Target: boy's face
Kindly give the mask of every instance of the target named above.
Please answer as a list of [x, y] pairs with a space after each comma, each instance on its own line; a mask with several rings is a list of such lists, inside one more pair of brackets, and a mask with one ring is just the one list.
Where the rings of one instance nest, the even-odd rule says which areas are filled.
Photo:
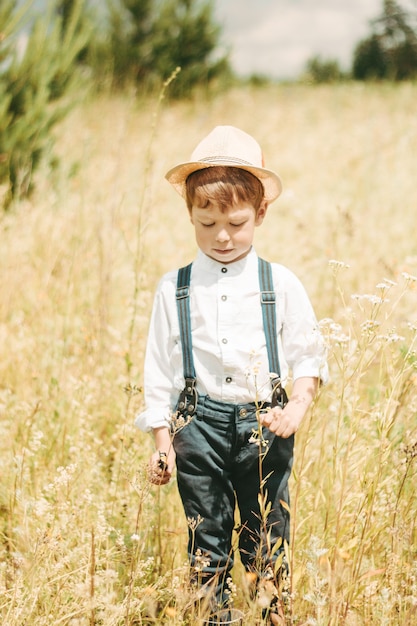
[[257, 213], [252, 205], [245, 202], [238, 202], [222, 211], [216, 204], [210, 204], [204, 208], [193, 205], [190, 214], [190, 218], [195, 229], [196, 241], [201, 251], [214, 260], [224, 264], [230, 263], [241, 259], [249, 253], [253, 241], [255, 227], [260, 225], [265, 217], [267, 206], [266, 202], [262, 203]]

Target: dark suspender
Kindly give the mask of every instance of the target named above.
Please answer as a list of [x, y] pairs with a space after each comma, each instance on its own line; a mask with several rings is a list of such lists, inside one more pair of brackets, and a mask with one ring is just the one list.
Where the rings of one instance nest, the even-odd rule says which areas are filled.
[[287, 404], [288, 400], [286, 392], [281, 383], [281, 375], [278, 351], [278, 341], [276, 317], [276, 296], [273, 284], [271, 263], [259, 258], [258, 263], [259, 282], [261, 291], [261, 302], [264, 328], [269, 364], [269, 369], [271, 374], [272, 396], [271, 404], [282, 408]]
[[[178, 406], [179, 411], [186, 417], [191, 417], [195, 412], [197, 403], [196, 378], [192, 350], [191, 326], [189, 293], [189, 289], [192, 263], [187, 266], [179, 269], [178, 274], [176, 296], [183, 361], [185, 387], [180, 396]], [[271, 374], [272, 396], [271, 405], [284, 407], [288, 400], [285, 390], [282, 386], [278, 352], [276, 313], [276, 299], [273, 285], [271, 264], [259, 258], [259, 279], [263, 322], [270, 370]]]
[[183, 360], [183, 367], [185, 382], [185, 386], [179, 397], [178, 406], [178, 410], [186, 419], [192, 417], [196, 409], [198, 397], [196, 387], [197, 382], [194, 365], [192, 349], [191, 326], [190, 305], [189, 288], [192, 263], [187, 266], [179, 269], [178, 274], [176, 296]]
[[196, 377], [193, 359], [192, 348], [190, 311], [189, 296], [189, 289], [192, 263], [187, 266], [179, 269], [178, 274], [176, 296], [182, 348], [183, 363], [184, 377], [192, 379]]

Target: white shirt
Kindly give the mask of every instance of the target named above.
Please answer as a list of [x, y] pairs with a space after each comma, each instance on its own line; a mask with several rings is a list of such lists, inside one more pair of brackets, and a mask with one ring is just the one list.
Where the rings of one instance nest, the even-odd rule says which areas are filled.
[[[239, 261], [224, 265], [199, 252], [192, 268], [190, 287], [190, 303], [193, 355], [199, 395], [208, 395], [215, 400], [239, 404], [271, 400], [271, 383], [261, 309], [257, 254], [252, 248], [248, 255]], [[136, 416], [135, 425], [143, 431], [169, 425], [180, 392], [184, 387], [182, 356], [176, 300], [176, 285], [178, 270], [163, 275], [156, 292], [150, 323], [144, 367], [144, 384], [145, 410]], [[279, 264], [271, 264], [276, 300], [278, 343], [282, 382], [284, 386], [291, 371], [294, 380], [300, 377], [317, 377], [324, 383], [328, 380], [324, 344], [311, 303], [302, 284], [290, 270]]]

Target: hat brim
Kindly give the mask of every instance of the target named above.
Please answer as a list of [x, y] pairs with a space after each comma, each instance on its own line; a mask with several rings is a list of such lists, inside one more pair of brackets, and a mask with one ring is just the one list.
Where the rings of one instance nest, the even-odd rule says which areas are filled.
[[180, 164], [169, 170], [165, 176], [168, 181], [182, 197], [186, 197], [186, 180], [189, 175], [196, 171], [211, 167], [222, 166], [230, 166], [245, 170], [251, 173], [255, 176], [262, 182], [265, 193], [265, 198], [269, 204], [279, 197], [282, 191], [282, 183], [280, 177], [274, 172], [265, 168], [260, 168], [227, 160], [213, 162], [193, 161]]

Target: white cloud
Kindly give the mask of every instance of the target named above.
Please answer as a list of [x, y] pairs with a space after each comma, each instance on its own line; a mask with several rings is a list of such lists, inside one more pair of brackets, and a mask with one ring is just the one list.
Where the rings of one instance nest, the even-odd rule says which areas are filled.
[[216, 0], [216, 14], [222, 29], [224, 46], [232, 48], [231, 59], [235, 71], [242, 75], [261, 73], [280, 78], [294, 77], [301, 72], [307, 60], [317, 53], [326, 59], [331, 58], [337, 59], [343, 67], [347, 68], [350, 64], [354, 47], [358, 41], [369, 33], [369, 20], [380, 14], [383, 0], [259, 0], [255, 2], [251, 0]]

